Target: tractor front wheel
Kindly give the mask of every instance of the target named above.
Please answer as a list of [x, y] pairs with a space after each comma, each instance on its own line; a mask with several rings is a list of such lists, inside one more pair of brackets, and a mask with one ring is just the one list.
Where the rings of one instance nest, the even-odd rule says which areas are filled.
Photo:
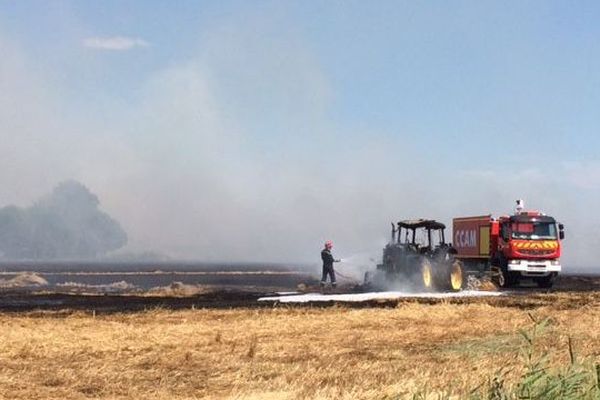
[[421, 262], [421, 284], [424, 289], [428, 290], [432, 290], [434, 285], [433, 284], [433, 270], [432, 265], [430, 260], [424, 257]]

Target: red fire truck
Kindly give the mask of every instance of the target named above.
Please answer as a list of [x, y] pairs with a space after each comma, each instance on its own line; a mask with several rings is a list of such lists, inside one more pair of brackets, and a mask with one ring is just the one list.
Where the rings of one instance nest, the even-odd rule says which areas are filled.
[[536, 282], [539, 287], [550, 288], [561, 269], [560, 259], [561, 253], [561, 241], [564, 237], [564, 226], [557, 223], [555, 219], [538, 211], [523, 211], [523, 201], [517, 200], [516, 214], [509, 216], [502, 216], [496, 219], [489, 215], [457, 218], [453, 219], [453, 246], [458, 254], [454, 256], [462, 261], [467, 271], [491, 271], [492, 279], [501, 287], [508, 287], [516, 285], [523, 279], [530, 279]]

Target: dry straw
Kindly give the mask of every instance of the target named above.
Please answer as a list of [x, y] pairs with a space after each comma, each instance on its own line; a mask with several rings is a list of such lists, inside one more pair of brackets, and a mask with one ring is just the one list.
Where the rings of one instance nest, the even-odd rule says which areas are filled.
[[598, 294], [591, 293], [575, 297], [565, 294], [552, 297], [552, 302], [529, 303], [530, 312], [503, 303], [435, 304], [402, 303], [397, 308], [283, 308], [169, 311], [159, 309], [133, 314], [54, 313], [0, 314], [0, 398], [13, 399], [139, 399], [189, 399], [200, 398], [223, 399], [343, 399], [420, 398], [461, 398], [475, 395], [473, 390], [496, 390], [503, 395], [517, 389], [531, 366], [523, 361], [523, 335], [519, 331], [530, 332], [533, 323], [529, 315], [545, 324], [544, 331], [535, 336], [535, 354], [547, 355], [544, 360], [546, 370], [573, 364], [572, 359], [597, 363], [600, 346], [600, 306]]

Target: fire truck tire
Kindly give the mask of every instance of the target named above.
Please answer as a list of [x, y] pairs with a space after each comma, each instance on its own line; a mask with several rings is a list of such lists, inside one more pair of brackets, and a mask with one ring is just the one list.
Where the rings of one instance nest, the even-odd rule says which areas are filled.
[[554, 284], [555, 276], [552, 274], [545, 277], [537, 278], [535, 280], [536, 284], [541, 288], [552, 288], [553, 284]]
[[495, 283], [501, 288], [508, 288], [514, 286], [518, 284], [519, 278], [515, 274], [508, 271], [504, 268], [498, 267], [494, 267], [493, 276]]
[[511, 272], [507, 273], [509, 274], [510, 286], [518, 286], [520, 283], [520, 277], [521, 277], [520, 273]]

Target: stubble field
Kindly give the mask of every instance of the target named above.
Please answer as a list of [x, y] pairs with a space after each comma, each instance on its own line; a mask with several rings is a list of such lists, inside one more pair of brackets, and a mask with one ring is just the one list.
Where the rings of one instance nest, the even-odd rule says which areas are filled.
[[527, 389], [527, 379], [538, 367], [548, 382], [569, 385], [578, 382], [588, 398], [597, 398], [595, 367], [600, 361], [600, 295], [595, 292], [540, 294], [532, 303], [494, 299], [426, 304], [414, 301], [401, 301], [381, 307], [285, 307], [281, 305], [257, 308], [172, 310], [160, 309], [130, 313], [95, 314], [87, 311], [38, 311], [0, 314], [0, 397], [7, 399], [142, 399], [305, 399], [460, 398], [474, 397], [488, 398]]

